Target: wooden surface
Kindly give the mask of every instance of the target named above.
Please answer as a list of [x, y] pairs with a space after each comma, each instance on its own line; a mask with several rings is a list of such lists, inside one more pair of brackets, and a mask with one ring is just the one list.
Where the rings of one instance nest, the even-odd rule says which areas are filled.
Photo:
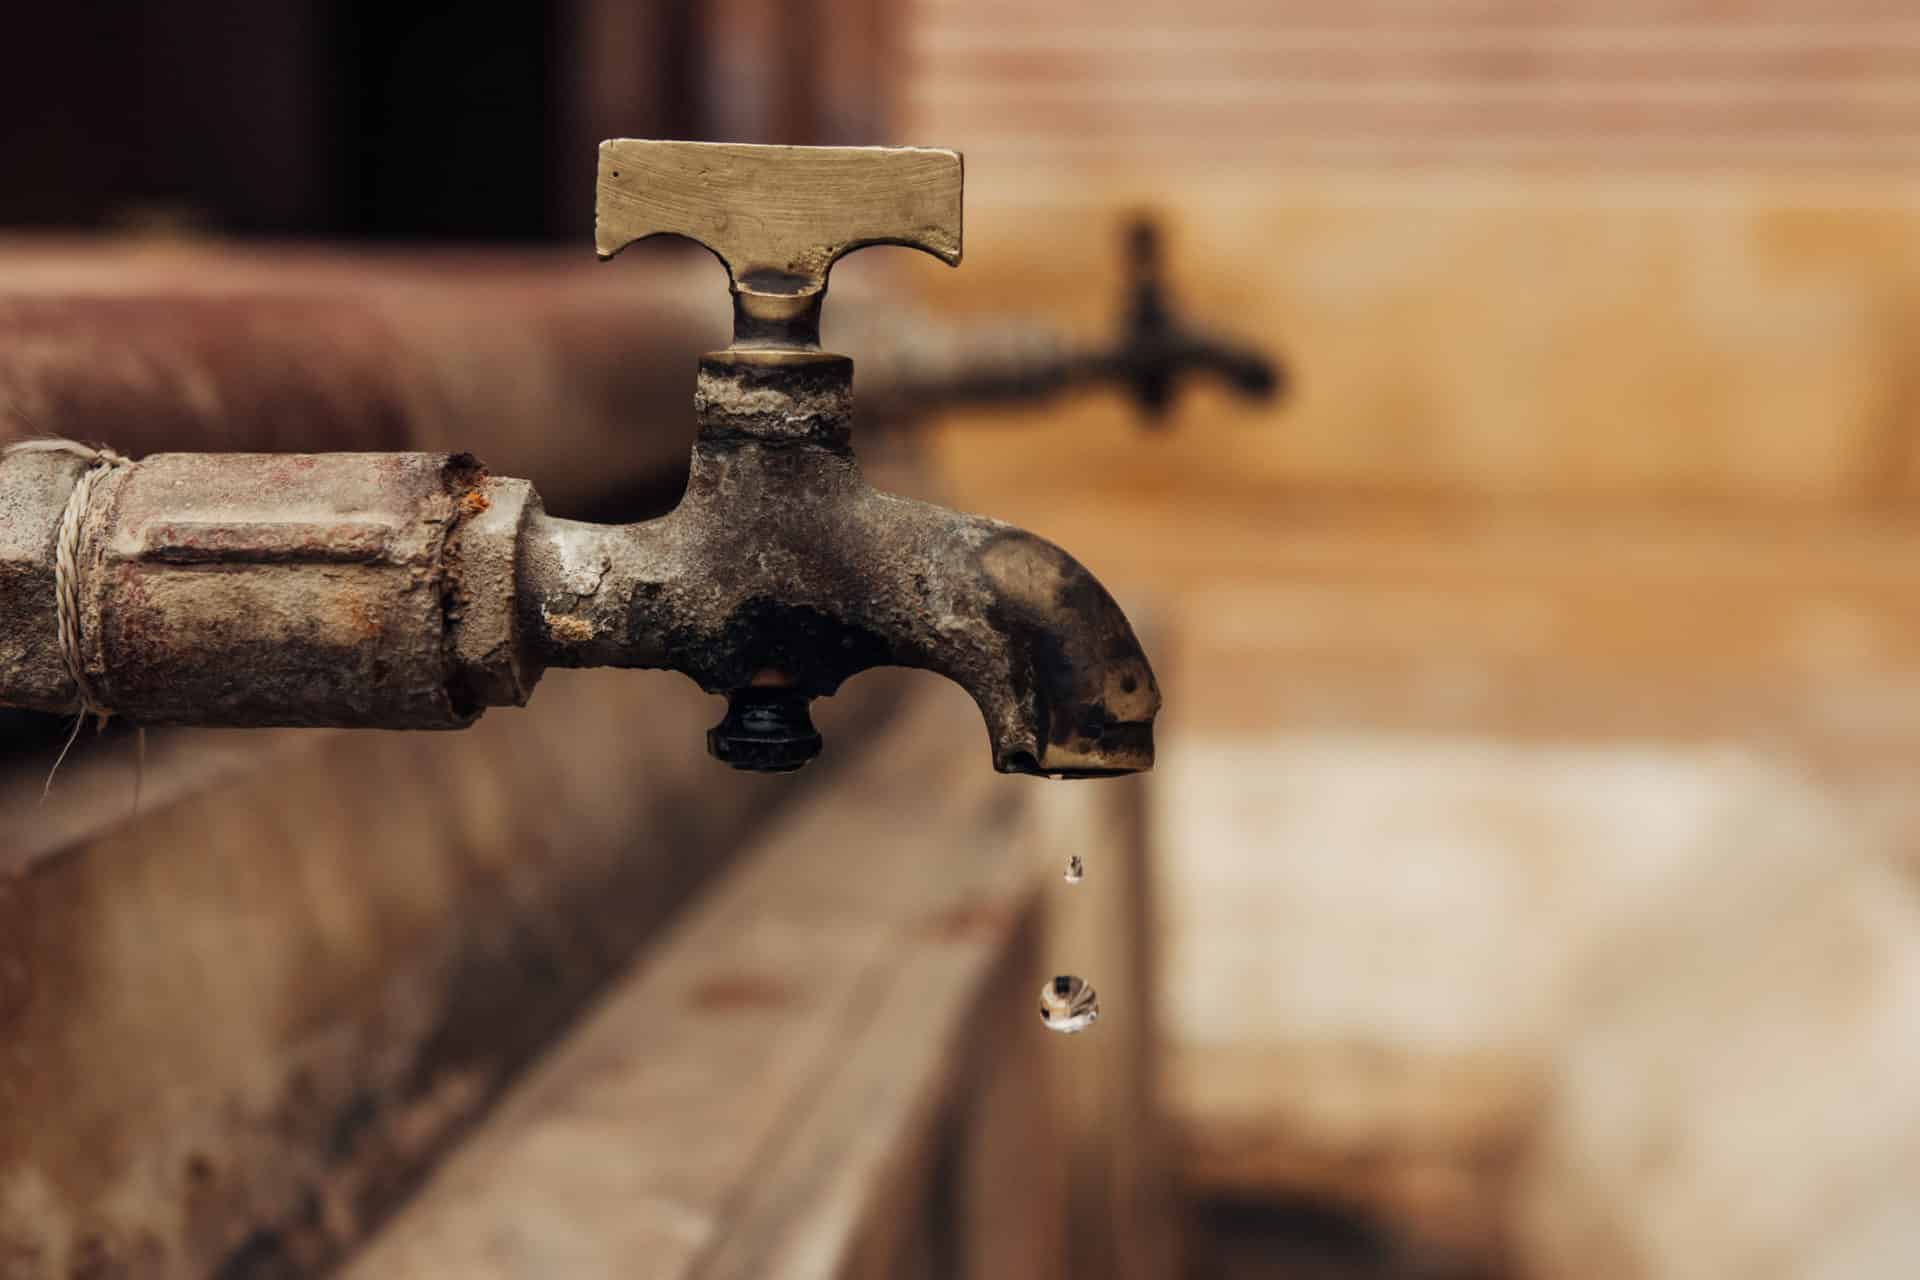
[[[994, 776], [954, 745], [979, 733], [978, 714], [953, 688], [926, 685], [860, 764], [788, 818], [673, 929], [583, 1027], [543, 1061], [347, 1274], [369, 1280], [430, 1276], [805, 1277], [936, 1274], [996, 1279], [1146, 1273], [1072, 1268], [1070, 1197], [1104, 1209], [1094, 1223], [1113, 1222], [1113, 1189], [1139, 1183], [1137, 1170], [1103, 1168], [1117, 1144], [1137, 1160], [1138, 1140], [1111, 1128], [1141, 1108], [1140, 1068], [1106, 1071], [1145, 1047], [1138, 991], [1125, 969], [1114, 972], [1107, 1020], [1079, 1038], [1049, 1036], [1037, 1018], [1037, 993], [1051, 972], [1040, 949], [1049, 901], [1070, 893], [1057, 877], [1066, 853], [1090, 839], [1117, 846], [1110, 863], [1091, 850], [1092, 874], [1108, 876], [1108, 906], [1089, 901], [1072, 936], [1112, 935], [1111, 905], [1143, 887], [1127, 877], [1125, 783], [1050, 784]], [[1124, 1208], [1146, 1214], [1115, 1232], [1126, 1243], [1148, 1240], [1157, 1208], [1141, 1196]], [[1114, 941], [1095, 960], [1118, 958]]]
[[1156, 0], [1064, 0], [1040, 7], [1013, 0], [916, 0], [907, 8], [908, 104], [921, 117], [965, 123], [969, 148], [1096, 172], [1149, 164], [1178, 182], [1225, 168], [1288, 172], [1336, 165], [1417, 168], [1474, 163], [1514, 170], [1637, 165], [1698, 171], [1755, 165], [1909, 167], [1920, 148], [1920, 29], [1902, 7], [1861, 0], [1621, 3], [1617, 0], [1511, 0], [1434, 8], [1390, 0], [1197, 0], [1174, 9]]
[[[834, 771], [782, 780], [742, 778], [705, 757], [701, 734], [718, 713], [684, 678], [664, 673], [555, 673], [528, 709], [490, 715], [466, 733], [263, 735], [272, 750], [245, 761], [246, 734], [208, 755], [184, 732], [155, 742], [155, 783], [134, 816], [126, 738], [61, 781], [45, 811], [35, 807], [42, 766], [16, 762], [24, 778], [4, 830], [26, 834], [25, 857], [9, 861], [0, 884], [0, 1271], [11, 1280], [80, 1274], [254, 1276], [310, 1273], [352, 1247], [441, 1149], [779, 803]], [[830, 741], [856, 741], [861, 708], [875, 715], [889, 695], [871, 686], [849, 691], [824, 721]]]
[[1162, 219], [1170, 279], [1187, 314], [1279, 349], [1297, 375], [1289, 398], [1271, 410], [1245, 407], [1216, 392], [1194, 397], [1191, 432], [1149, 443], [1126, 432], [1133, 416], [1115, 399], [1033, 422], [1001, 452], [1004, 471], [1084, 476], [1105, 487], [1155, 491], [1191, 484], [1219, 496], [1473, 497], [1692, 504], [1760, 503], [1804, 509], [1878, 509], [1915, 493], [1909, 353], [1920, 274], [1912, 249], [1920, 203], [1910, 182], [1836, 177], [1510, 177], [1463, 173], [1290, 175], [1226, 167], [1170, 189], [1150, 166], [1131, 176], [1078, 182], [1056, 168], [1017, 166], [969, 151], [967, 263], [956, 273], [916, 272], [912, 281], [933, 301], [958, 313], [1058, 309], [1092, 333], [1112, 323], [1124, 225], [1139, 210]]
[[1513, 1177], [1550, 1111], [1556, 1037], [1581, 1013], [1576, 992], [1613, 937], [1654, 904], [1663, 867], [1737, 879], [1754, 826], [1818, 832], [1841, 877], [1856, 854], [1911, 871], [1920, 842], [1920, 713], [1913, 533], [1897, 522], [1463, 504], [1257, 503], [1076, 490], [1062, 477], [999, 481], [1004, 426], [954, 423], [946, 442], [961, 501], [1023, 523], [1074, 548], [1123, 593], [1165, 600], [1174, 637], [1149, 649], [1169, 699], [1153, 787], [1165, 1086], [1180, 1166], [1196, 1192], [1318, 1199], [1385, 1216], [1435, 1245], [1480, 1258], [1504, 1249]]
[[[1913, 874], [1920, 842], [1920, 655], [1914, 648], [1914, 534], [1899, 522], [1475, 504], [1247, 503], [998, 482], [997, 431], [974, 421], [946, 439], [964, 502], [1030, 525], [1076, 550], [1122, 591], [1166, 600], [1174, 639], [1149, 649], [1169, 698], [1153, 787], [1163, 1081], [1178, 1166], [1193, 1194], [1312, 1201], [1383, 1219], [1445, 1258], [1517, 1260], [1566, 1276], [1685, 1276], [1683, 1238], [1739, 1271], [1769, 1239], [1763, 1206], [1730, 1180], [1747, 1132], [1809, 1153], [1768, 1192], [1817, 1205], [1828, 1194], [1859, 1208], [1858, 1229], [1782, 1228], [1784, 1255], [1807, 1260], [1871, 1245], [1891, 1207], [1848, 1182], [1850, 1167], [1920, 1168], [1896, 1130], [1870, 1137], [1841, 1122], [1851, 1072], [1880, 1070], [1912, 1046], [1894, 1030], [1914, 979], [1893, 915], [1911, 914], [1886, 877]], [[1738, 1100], [1766, 1087], [1682, 1027], [1821, 1044], [1829, 1071], [1807, 1061], [1792, 1118], [1747, 1130]], [[1765, 923], [1771, 908], [1688, 914], [1805, 884], [1810, 864], [1827, 866], [1837, 898], [1818, 923], [1787, 932]], [[1644, 930], [1698, 931], [1691, 972], [1631, 960]], [[1765, 938], [1806, 972], [1811, 989], [1731, 977]], [[1674, 1225], [1695, 1197], [1728, 1205], [1713, 1232], [1691, 1238]], [[1637, 1174], [1632, 1143], [1673, 1153], [1669, 1182]], [[1694, 1099], [1684, 1116], [1642, 1104], [1666, 1077]], [[1858, 971], [1828, 960], [1846, 931], [1862, 939]], [[1873, 1034], [1806, 1001], [1859, 1009]], [[1728, 1086], [1716, 1099], [1699, 1092], [1715, 1069]], [[1891, 1090], [1890, 1114], [1907, 1115], [1906, 1090]], [[1590, 1003], [1612, 975], [1605, 1013]]]
[[[1177, 1161], [1194, 1194], [1324, 1203], [1384, 1220], [1455, 1260], [1528, 1259], [1541, 1276], [1686, 1276], [1684, 1239], [1740, 1272], [1769, 1241], [1803, 1261], [1869, 1248], [1891, 1207], [1848, 1180], [1850, 1167], [1920, 1168], [1897, 1128], [1869, 1135], [1842, 1121], [1852, 1072], [1875, 1073], [1913, 1048], [1894, 1027], [1915, 981], [1893, 917], [1911, 913], [1886, 877], [1913, 874], [1920, 845], [1920, 618], [1913, 613], [1920, 536], [1902, 520], [1636, 503], [1396, 502], [1274, 493], [1265, 500], [1203, 493], [1143, 464], [1114, 486], [1087, 485], [1108, 438], [1082, 426], [1080, 471], [1012, 470], [1007, 451], [1026, 423], [955, 420], [941, 443], [960, 502], [1028, 525], [1074, 549], [1123, 596], [1164, 599], [1174, 637], [1149, 649], [1168, 700], [1153, 786], [1163, 1079]], [[1739, 1100], [1765, 1088], [1763, 1065], [1715, 1056], [1706, 1026], [1823, 1047], [1790, 1114], [1750, 1128]], [[1847, 1229], [1765, 1228], [1768, 1211], [1734, 1175], [1742, 1143], [1760, 1135], [1808, 1156], [1768, 1181], [1770, 1196], [1859, 1207]], [[1772, 900], [1823, 864], [1836, 882], [1820, 923], [1779, 930], [1760, 906], [1689, 916], [1714, 904]], [[1699, 934], [1690, 972], [1631, 962], [1646, 930]], [[1753, 949], [1765, 939], [1808, 975], [1805, 987], [1766, 981]], [[1685, 1114], [1647, 1104], [1666, 1078], [1691, 1099]], [[1706, 1201], [1728, 1206], [1694, 1237], [1677, 1225]], [[1857, 970], [1832, 958], [1846, 932], [1861, 939]], [[1147, 437], [1122, 446], [1142, 454], [1184, 446]], [[1907, 1115], [1905, 1090], [1889, 1091], [1889, 1114]], [[1206, 430], [1190, 411], [1174, 430]]]
[[1138, 433], [1117, 398], [1092, 398], [1056, 416], [954, 419], [936, 449], [960, 501], [1056, 538], [1113, 586], [1166, 599], [1178, 643], [1153, 655], [1166, 696], [1156, 819], [1167, 1097], [1183, 1169], [1199, 1194], [1313, 1201], [1374, 1213], [1446, 1255], [1554, 1278], [1912, 1273], [1920, 1252], [1892, 1206], [1917, 1174], [1911, 1091], [1885, 1074], [1912, 1052], [1912, 899], [1893, 885], [1916, 868], [1920, 715], [1912, 359], [1920, 29], [1875, 4], [1489, 5], [1428, 18], [1393, 3], [1283, 6], [1204, 0], [1181, 11], [920, 0], [906, 24], [909, 135], [969, 153], [967, 268], [918, 283], [957, 311], [1032, 308], [1071, 298], [1089, 331], [1112, 314], [1095, 299], [1135, 209], [1163, 218], [1171, 280], [1191, 314], [1281, 347], [1296, 377], [1293, 396], [1268, 412], [1194, 394], [1165, 434]]
[[1198, 0], [1173, 13], [1153, 0], [1049, 4], [916, 0], [900, 24], [906, 59], [900, 137], [963, 149], [968, 159], [968, 257], [963, 271], [913, 277], [945, 306], [989, 311], [1068, 305], [1092, 329], [1116, 312], [1093, 284], [1116, 279], [1125, 224], [1142, 209], [1164, 220], [1169, 274], [1184, 305], [1209, 322], [1281, 347], [1298, 376], [1289, 403], [1270, 413], [1207, 397], [1190, 419], [1201, 429], [1149, 443], [1127, 437], [1117, 403], [1031, 423], [1000, 461], [1007, 472], [1079, 474], [1106, 490], [1190, 484], [1210, 494], [1386, 495], [1768, 503], [1830, 509], [1890, 506], [1916, 494], [1911, 347], [1920, 280], [1912, 158], [1920, 154], [1920, 24], [1886, 6], [1782, 0], [1730, 5], [1484, 4], [1425, 14], [1393, 0], [1286, 5]]

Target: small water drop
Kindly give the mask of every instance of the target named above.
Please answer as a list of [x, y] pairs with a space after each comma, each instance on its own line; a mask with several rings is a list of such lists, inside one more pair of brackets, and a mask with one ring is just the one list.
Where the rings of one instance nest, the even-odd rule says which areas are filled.
[[1068, 884], [1078, 884], [1084, 879], [1084, 866], [1080, 855], [1072, 855], [1069, 860], [1063, 878]]
[[1042, 990], [1040, 1013], [1044, 1025], [1051, 1030], [1065, 1034], [1077, 1033], [1090, 1028], [1099, 1016], [1098, 998], [1094, 988], [1076, 975], [1060, 975], [1052, 979]]

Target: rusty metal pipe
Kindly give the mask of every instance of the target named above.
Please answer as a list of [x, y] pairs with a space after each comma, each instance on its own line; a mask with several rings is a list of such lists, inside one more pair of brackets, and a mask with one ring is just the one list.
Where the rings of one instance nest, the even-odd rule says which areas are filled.
[[[478, 600], [465, 599], [462, 558], [511, 575], [516, 531], [498, 533], [502, 518], [528, 491], [523, 483], [490, 480], [470, 458], [436, 454], [160, 454], [100, 479], [82, 525], [77, 590], [84, 671], [105, 705], [143, 724], [453, 728], [470, 723], [483, 706], [525, 696], [514, 682], [513, 644], [487, 628], [511, 607], [486, 608], [495, 597], [511, 596], [511, 576], [476, 585]], [[61, 519], [84, 463], [65, 454], [25, 453], [0, 458], [0, 705], [49, 712], [72, 711], [80, 699], [58, 641], [55, 547]]]
[[481, 251], [417, 251], [405, 257], [283, 246], [261, 248], [0, 242], [0, 440], [38, 434], [109, 443], [131, 456], [174, 451], [474, 451], [505, 473], [533, 477], [556, 507], [580, 507], [685, 465], [687, 379], [702, 353], [726, 337], [726, 309], [713, 298], [711, 262], [659, 254], [625, 279], [613, 279], [584, 255]]
[[[1149, 767], [1158, 687], [1123, 614], [1089, 573], [1059, 548], [1010, 526], [872, 490], [840, 440], [846, 421], [824, 418], [826, 438], [802, 441], [742, 432], [739, 421], [711, 411], [695, 451], [687, 499], [669, 516], [631, 526], [601, 526], [549, 517], [527, 482], [488, 475], [471, 457], [439, 454], [155, 455], [99, 481], [83, 530], [79, 589], [85, 669], [102, 702], [139, 724], [447, 729], [468, 726], [488, 706], [523, 704], [549, 665], [673, 668], [734, 701], [733, 716], [805, 715], [805, 705], [863, 669], [891, 664], [932, 670], [961, 683], [981, 709], [1000, 771], [1088, 777]], [[60, 521], [83, 464], [65, 455], [34, 453], [0, 459], [0, 706], [68, 713], [79, 700], [56, 639], [54, 547]], [[745, 758], [766, 735], [716, 733], [715, 753], [745, 767], [788, 767]]]

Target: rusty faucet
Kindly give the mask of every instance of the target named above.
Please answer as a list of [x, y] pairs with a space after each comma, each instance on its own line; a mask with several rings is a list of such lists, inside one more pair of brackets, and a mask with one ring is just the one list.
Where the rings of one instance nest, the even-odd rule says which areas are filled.
[[[707, 735], [711, 754], [739, 769], [798, 769], [822, 749], [807, 708], [863, 669], [890, 664], [936, 671], [963, 686], [982, 710], [999, 771], [1062, 777], [1106, 776], [1150, 768], [1159, 689], [1126, 619], [1102, 585], [1059, 547], [1006, 524], [880, 493], [863, 480], [850, 440], [852, 361], [819, 349], [820, 311], [832, 262], [867, 244], [906, 244], [955, 264], [961, 253], [961, 159], [955, 152], [914, 148], [797, 148], [616, 140], [600, 147], [597, 248], [604, 259], [648, 235], [681, 234], [706, 245], [727, 268], [735, 308], [732, 345], [701, 359], [694, 396], [698, 429], [686, 497], [664, 518], [615, 527], [549, 517], [527, 482], [488, 475], [472, 458], [434, 454], [158, 455], [94, 478], [84, 511], [69, 510], [86, 460], [46, 451], [0, 458], [0, 705], [66, 712], [80, 703], [76, 663], [96, 701], [140, 723], [460, 728], [490, 705], [521, 705], [548, 666], [674, 668], [729, 700], [725, 718]], [[64, 522], [79, 532], [67, 580], [53, 555]], [[57, 615], [63, 594], [78, 625], [63, 634]]]

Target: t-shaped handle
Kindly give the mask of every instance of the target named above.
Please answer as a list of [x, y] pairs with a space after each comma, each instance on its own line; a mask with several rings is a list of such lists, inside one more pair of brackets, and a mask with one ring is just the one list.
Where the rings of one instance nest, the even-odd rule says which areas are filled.
[[817, 348], [820, 305], [832, 263], [852, 250], [875, 244], [897, 244], [926, 251], [954, 266], [962, 259], [962, 157], [952, 150], [908, 147], [801, 147], [615, 139], [600, 144], [597, 195], [596, 248], [604, 260], [634, 242], [660, 233], [691, 237], [715, 253], [727, 267], [735, 303], [735, 348]]

